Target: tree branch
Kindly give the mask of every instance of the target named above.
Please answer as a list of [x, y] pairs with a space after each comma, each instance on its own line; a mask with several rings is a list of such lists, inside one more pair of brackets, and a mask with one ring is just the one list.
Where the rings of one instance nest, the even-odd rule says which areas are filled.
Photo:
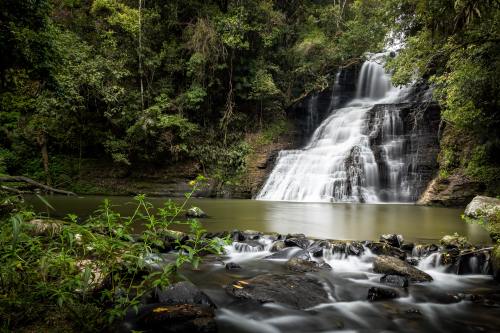
[[27, 177], [21, 176], [0, 176], [0, 183], [4, 183], [21, 182], [27, 183], [36, 187], [44, 189], [51, 192], [67, 195], [76, 196], [74, 192], [57, 189], [47, 185], [38, 182], [34, 180]]

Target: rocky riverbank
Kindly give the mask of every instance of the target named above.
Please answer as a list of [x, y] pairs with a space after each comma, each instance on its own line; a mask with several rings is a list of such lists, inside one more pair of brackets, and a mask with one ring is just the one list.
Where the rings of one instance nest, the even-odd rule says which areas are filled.
[[[302, 234], [284, 235], [235, 230], [231, 231], [205, 235], [209, 239], [213, 237], [230, 238], [232, 243], [222, 256], [209, 256], [205, 258], [206, 263], [200, 272], [186, 273], [198, 283], [177, 282], [165, 290], [155, 291], [154, 297], [140, 306], [138, 314], [131, 313], [119, 326], [120, 331], [140, 330], [150, 332], [216, 332], [220, 323], [219, 318], [228, 304], [232, 304], [237, 308], [261, 308], [272, 304], [299, 313], [307, 313], [313, 308], [338, 302], [342, 299], [336, 287], [335, 277], [362, 281], [366, 294], [356, 294], [357, 301], [372, 303], [403, 299], [416, 291], [418, 298], [419, 289], [424, 294], [441, 282], [442, 276], [437, 276], [438, 282], [428, 271], [429, 267], [439, 268], [440, 274], [452, 276], [492, 275], [492, 247], [474, 246], [458, 235], [447, 236], [435, 244], [417, 244], [406, 242], [402, 236], [394, 234], [383, 235], [376, 241], [354, 241], [323, 239], [311, 239]], [[453, 304], [468, 300], [479, 306], [500, 307], [500, 288], [488, 290], [477, 290], [472, 293], [468, 288], [451, 294], [434, 290], [429, 297], [445, 304]], [[210, 284], [195, 277], [212, 272], [210, 276], [218, 282]], [[360, 270], [353, 264], [352, 271], [348, 272], [341, 265], [356, 262], [366, 268]], [[169, 258], [167, 253], [159, 257]], [[213, 301], [209, 295], [216, 295]], [[183, 240], [190, 235], [182, 235]]]

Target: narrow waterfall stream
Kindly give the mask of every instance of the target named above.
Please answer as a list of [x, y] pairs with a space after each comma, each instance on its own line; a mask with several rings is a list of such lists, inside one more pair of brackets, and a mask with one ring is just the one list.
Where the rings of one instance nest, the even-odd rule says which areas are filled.
[[[333, 110], [314, 132], [308, 144], [302, 149], [281, 151], [274, 168], [257, 197], [261, 200], [277, 200], [317, 202], [321, 201], [342, 202], [408, 202], [416, 199], [411, 187], [413, 180], [408, 178], [419, 176], [411, 171], [411, 156], [407, 156], [404, 148], [407, 141], [407, 135], [404, 131], [398, 103], [404, 102], [407, 89], [399, 89], [391, 85], [390, 75], [386, 73], [382, 63], [384, 54], [376, 54], [362, 64], [358, 79], [355, 98], [341, 108], [335, 109], [335, 88], [333, 92], [330, 105]], [[310, 97], [308, 108], [308, 126], [314, 123], [313, 111], [317, 104], [317, 95]], [[375, 108], [376, 105], [384, 107]]]

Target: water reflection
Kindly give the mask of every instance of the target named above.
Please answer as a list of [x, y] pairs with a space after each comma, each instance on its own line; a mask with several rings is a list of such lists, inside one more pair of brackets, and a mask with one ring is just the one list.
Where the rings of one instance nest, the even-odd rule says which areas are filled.
[[[409, 240], [419, 240], [438, 239], [447, 234], [458, 233], [466, 236], [474, 243], [489, 243], [489, 236], [481, 227], [463, 222], [460, 217], [461, 209], [429, 207], [401, 204], [347, 204], [282, 202], [246, 200], [208, 199], [192, 199], [191, 204], [202, 208], [210, 217], [203, 220], [204, 227], [210, 231], [219, 231], [237, 229], [252, 229], [266, 232], [293, 233], [303, 233], [311, 237], [341, 239], [375, 239], [384, 233], [401, 233]], [[55, 207], [57, 216], [64, 216], [70, 212], [82, 216], [88, 215], [104, 200], [103, 196], [90, 196], [81, 198], [50, 196], [48, 201]], [[132, 197], [111, 197], [112, 204], [118, 205], [117, 209], [124, 214], [131, 213], [134, 205], [125, 205], [132, 201]], [[35, 207], [43, 211], [45, 206], [36, 198], [29, 198]], [[152, 204], [161, 205], [168, 198], [151, 198]]]

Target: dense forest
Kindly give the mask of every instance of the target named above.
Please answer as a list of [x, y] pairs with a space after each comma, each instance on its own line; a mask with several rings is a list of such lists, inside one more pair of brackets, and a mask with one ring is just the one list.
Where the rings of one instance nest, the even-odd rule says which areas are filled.
[[[500, 242], [500, 0], [0, 0], [0, 332], [323, 332], [336, 330], [497, 332], [500, 298]], [[364, 67], [378, 73], [371, 86], [385, 85], [381, 96], [348, 96], [358, 105], [327, 109], [326, 120], [341, 112], [343, 117], [335, 129], [339, 144], [308, 151], [328, 159], [338, 158], [339, 170], [327, 170], [328, 191], [319, 201], [284, 197], [254, 200], [198, 199], [197, 195], [223, 197], [225, 186], [237, 188], [249, 199], [268, 176], [282, 151], [299, 160], [294, 153], [308, 150], [295, 141], [308, 105], [327, 94], [333, 98], [340, 73], [349, 73], [352, 94]], [[418, 196], [397, 197], [415, 184], [403, 179], [415, 165], [404, 149], [419, 134], [432, 144], [422, 145], [430, 157], [417, 172]], [[396, 86], [431, 98], [416, 100], [384, 99]], [[392, 182], [390, 187], [363, 186], [364, 168], [368, 163], [376, 182]], [[302, 182], [320, 192], [315, 168]], [[372, 190], [374, 201], [352, 195], [354, 187]], [[304, 194], [291, 171], [291, 182], [275, 181]], [[468, 207], [463, 209], [413, 205], [425, 189], [420, 204]], [[385, 127], [393, 131], [370, 137], [369, 128]], [[412, 131], [426, 117], [432, 118], [426, 131]], [[355, 132], [356, 138], [339, 153], [343, 138]], [[391, 148], [400, 155], [379, 163]], [[171, 181], [176, 191], [157, 192]], [[360, 162], [363, 147], [371, 160]], [[44, 194], [95, 195], [64, 197]], [[409, 117], [414, 126], [405, 132]]]
[[[199, 172], [222, 182], [237, 180], [245, 171], [248, 154], [260, 144], [271, 141], [290, 130], [286, 110], [312, 92], [324, 90], [331, 84], [338, 68], [360, 65], [366, 52], [380, 51], [386, 45], [404, 40], [404, 48], [387, 65], [394, 73], [394, 84], [403, 85], [423, 79], [435, 86], [435, 96], [441, 105], [444, 132], [441, 143], [440, 176], [465, 175], [487, 185], [489, 191], [498, 193], [499, 113], [499, 9], [497, 1], [365, 0], [361, 1], [307, 0], [281, 1], [255, 0], [247, 1], [63, 0], [5, 1], [1, 3], [0, 122], [0, 173], [25, 175], [50, 184], [83, 192], [87, 189], [79, 180], [82, 167], [98, 160], [128, 170], [147, 165], [166, 166], [189, 160], [197, 164]], [[259, 139], [248, 142], [249, 133], [256, 133]]]

